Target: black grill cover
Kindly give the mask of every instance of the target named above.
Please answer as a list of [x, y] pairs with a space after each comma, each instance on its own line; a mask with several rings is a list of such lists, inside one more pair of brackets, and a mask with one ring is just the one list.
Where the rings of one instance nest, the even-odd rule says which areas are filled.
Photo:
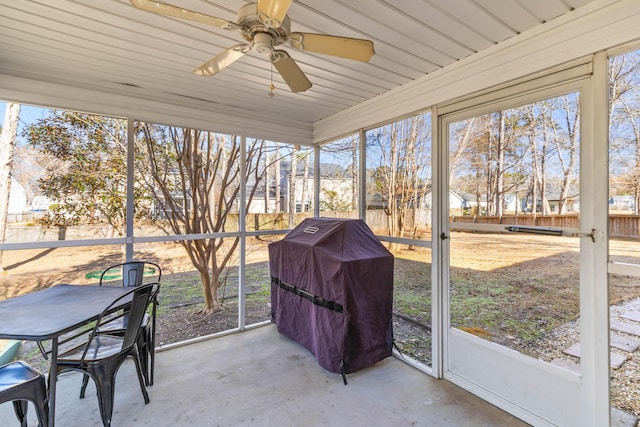
[[310, 218], [305, 220], [283, 239], [269, 245], [271, 284], [272, 321], [276, 324], [279, 332], [301, 344], [311, 351], [323, 368], [336, 373], [350, 373], [373, 364], [391, 355], [393, 342], [392, 315], [394, 258], [362, 220], [344, 220], [328, 218]]

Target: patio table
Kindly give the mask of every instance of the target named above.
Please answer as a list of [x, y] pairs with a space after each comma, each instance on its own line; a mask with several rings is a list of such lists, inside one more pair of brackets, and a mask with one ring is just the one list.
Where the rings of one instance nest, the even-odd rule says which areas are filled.
[[[50, 368], [48, 377], [49, 411], [49, 426], [54, 427], [55, 421], [56, 374], [58, 351], [58, 340], [60, 336], [96, 319], [107, 306], [114, 300], [131, 289], [123, 287], [116, 287], [85, 285], [74, 285], [62, 284], [35, 292], [8, 299], [0, 302], [0, 339], [9, 339], [39, 341], [51, 340]], [[124, 298], [121, 306], [114, 309], [127, 305], [128, 301]]]

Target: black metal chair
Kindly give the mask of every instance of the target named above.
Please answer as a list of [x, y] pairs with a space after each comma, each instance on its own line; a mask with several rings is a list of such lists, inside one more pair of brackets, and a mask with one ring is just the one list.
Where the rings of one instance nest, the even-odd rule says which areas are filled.
[[[161, 267], [156, 263], [148, 261], [131, 261], [113, 265], [104, 270], [100, 277], [99, 286], [104, 285], [109, 282], [121, 283], [125, 287], [135, 287], [144, 283], [145, 277], [151, 277], [151, 282], [160, 282], [162, 275]], [[158, 302], [158, 296], [156, 292], [151, 299], [152, 309], [151, 316], [145, 315], [142, 325], [142, 330], [137, 342], [139, 354], [146, 385], [153, 385], [155, 361], [155, 344], [156, 314]], [[122, 335], [126, 328], [126, 316], [118, 316], [118, 317], [100, 326], [99, 332], [114, 335]], [[89, 376], [84, 375], [79, 398], [84, 398]]]
[[48, 422], [48, 402], [46, 384], [44, 375], [23, 361], [16, 361], [0, 367], [0, 403], [12, 401], [17, 418], [20, 422], [21, 427], [27, 427], [27, 417], [28, 401], [31, 401], [35, 406], [39, 424], [42, 427], [47, 426]]
[[[160, 283], [152, 283], [138, 286], [115, 300], [103, 311], [92, 329], [86, 342], [59, 355], [57, 362], [57, 368], [56, 375], [66, 370], [74, 370], [82, 372], [91, 377], [95, 382], [102, 421], [104, 426], [110, 426], [113, 408], [115, 377], [118, 370], [122, 363], [129, 357], [133, 358], [145, 404], [149, 402], [139, 356], [137, 342], [141, 329], [141, 325], [148, 305], [153, 294], [158, 292]], [[127, 313], [127, 321], [125, 333], [121, 336], [111, 335], [98, 332], [102, 321], [114, 311], [114, 307], [121, 305], [123, 299], [132, 296], [132, 300]]]

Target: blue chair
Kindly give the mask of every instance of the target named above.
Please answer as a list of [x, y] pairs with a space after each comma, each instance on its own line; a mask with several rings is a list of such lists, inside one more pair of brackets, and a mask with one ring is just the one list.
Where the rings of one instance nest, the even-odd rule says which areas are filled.
[[35, 406], [39, 424], [42, 427], [47, 426], [48, 422], [48, 405], [47, 390], [44, 375], [23, 361], [16, 361], [0, 367], [0, 403], [12, 401], [17, 418], [20, 422], [21, 427], [27, 427], [27, 416], [28, 401], [31, 401]]

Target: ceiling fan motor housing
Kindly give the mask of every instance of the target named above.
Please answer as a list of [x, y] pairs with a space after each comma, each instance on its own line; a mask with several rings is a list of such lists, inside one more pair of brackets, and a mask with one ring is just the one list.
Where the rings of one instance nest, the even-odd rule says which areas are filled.
[[267, 26], [260, 20], [257, 9], [257, 3], [248, 3], [240, 8], [237, 15], [237, 23], [241, 30], [243, 37], [249, 42], [254, 44], [256, 51], [263, 54], [271, 52], [275, 46], [285, 43], [289, 37], [290, 29], [290, 20], [287, 15], [279, 27], [275, 28]]

